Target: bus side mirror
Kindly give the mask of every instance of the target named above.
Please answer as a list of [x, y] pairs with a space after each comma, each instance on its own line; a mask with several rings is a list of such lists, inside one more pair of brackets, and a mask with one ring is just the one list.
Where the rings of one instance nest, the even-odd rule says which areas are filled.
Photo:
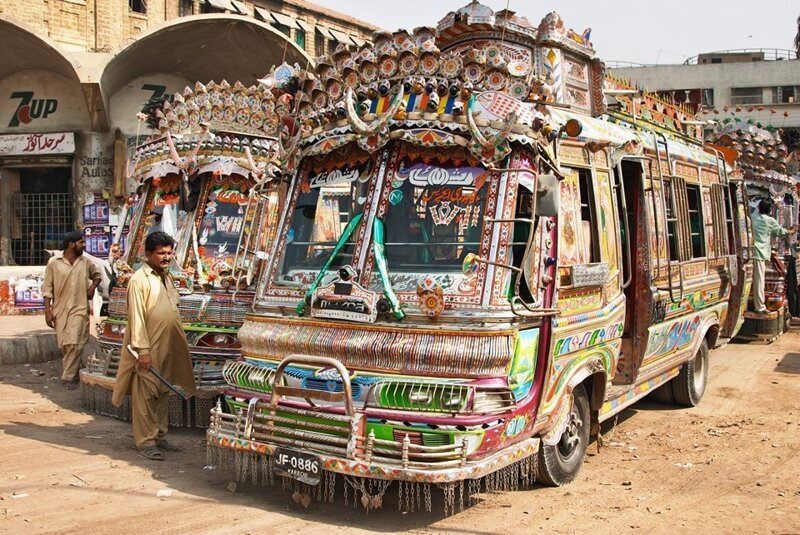
[[556, 175], [550, 174], [540, 174], [537, 179], [537, 192], [536, 215], [546, 217], [554, 217], [558, 215], [559, 211], [560, 189], [559, 181]]

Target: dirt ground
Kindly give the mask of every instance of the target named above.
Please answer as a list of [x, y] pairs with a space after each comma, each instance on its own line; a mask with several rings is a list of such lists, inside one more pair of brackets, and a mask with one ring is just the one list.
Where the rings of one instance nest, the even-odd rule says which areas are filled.
[[134, 451], [129, 424], [81, 411], [78, 392], [65, 392], [56, 379], [60, 363], [0, 367], [0, 533], [337, 533], [396, 532], [425, 533], [633, 532], [800, 533], [800, 334], [792, 331], [773, 344], [734, 344], [711, 353], [710, 385], [700, 406], [686, 410], [644, 400], [621, 414], [615, 427], [605, 428], [605, 447], [598, 452], [595, 443], [576, 483], [561, 489], [541, 487], [500, 494], [481, 495], [477, 505], [449, 517], [443, 517], [441, 500], [434, 500], [434, 513], [399, 513], [391, 496], [385, 500], [384, 509], [370, 512], [345, 506], [340, 488], [333, 504], [312, 504], [308, 510], [293, 502], [286, 491], [241, 485], [228, 487], [233, 476], [222, 470], [206, 470], [203, 431], [171, 431], [171, 439], [187, 447], [187, 452], [169, 454], [165, 462], [146, 461]]

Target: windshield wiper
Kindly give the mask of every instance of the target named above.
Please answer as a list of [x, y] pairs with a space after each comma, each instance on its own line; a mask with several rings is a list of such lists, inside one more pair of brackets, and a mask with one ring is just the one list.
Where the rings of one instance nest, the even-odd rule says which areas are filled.
[[331, 264], [344, 247], [357, 226], [360, 222], [363, 216], [363, 212], [354, 216], [348, 223], [332, 251], [330, 253], [323, 267], [318, 273], [314, 282], [307, 291], [303, 299], [298, 305], [296, 311], [298, 315], [303, 315], [306, 305], [310, 304], [311, 298], [314, 292], [318, 287], [325, 276]]
[[375, 257], [375, 263], [378, 270], [382, 285], [384, 296], [388, 301], [397, 320], [402, 320], [405, 315], [400, 306], [400, 302], [391, 285], [388, 272], [388, 267], [385, 255], [385, 226], [382, 220], [375, 218], [373, 225], [373, 250]]

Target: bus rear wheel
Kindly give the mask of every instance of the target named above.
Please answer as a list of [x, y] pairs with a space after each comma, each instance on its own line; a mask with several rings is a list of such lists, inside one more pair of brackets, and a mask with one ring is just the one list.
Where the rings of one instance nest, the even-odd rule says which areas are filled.
[[783, 308], [783, 312], [784, 312], [782, 332], [785, 333], [790, 331], [791, 327], [791, 322], [792, 316], [789, 310], [788, 306]]
[[667, 404], [671, 405], [675, 403], [675, 398], [673, 392], [673, 386], [671, 381], [655, 389], [648, 397], [653, 401], [660, 403]]
[[553, 445], [542, 445], [539, 452], [538, 461], [538, 478], [540, 482], [552, 486], [563, 486], [574, 480], [582, 467], [588, 446], [590, 435], [591, 417], [589, 400], [583, 385], [579, 385], [572, 391], [572, 404], [569, 416], [569, 421], [558, 442]]
[[706, 340], [703, 340], [694, 358], [682, 365], [678, 376], [671, 381], [674, 398], [676, 403], [683, 406], [690, 407], [696, 406], [700, 401], [705, 391], [708, 377], [709, 352]]

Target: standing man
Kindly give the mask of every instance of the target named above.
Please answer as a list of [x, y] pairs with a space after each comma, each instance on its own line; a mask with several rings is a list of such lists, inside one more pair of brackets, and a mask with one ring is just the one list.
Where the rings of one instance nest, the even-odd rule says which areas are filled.
[[771, 259], [771, 237], [776, 236], [782, 236], [795, 231], [796, 226], [785, 229], [772, 217], [768, 215], [772, 209], [772, 203], [768, 200], [762, 199], [759, 203], [757, 210], [752, 214], [751, 219], [755, 250], [754, 254], [753, 297], [754, 311], [758, 313], [766, 312], [764, 291], [765, 285], [765, 263]]
[[[122, 354], [112, 399], [114, 406], [121, 406], [126, 395], [132, 396], [132, 424], [136, 447], [144, 458], [155, 460], [165, 460], [162, 450], [181, 451], [180, 447], [167, 442], [169, 389], [149, 371], [152, 367], [170, 382], [181, 386], [191, 395], [195, 390], [190, 354], [178, 307], [179, 297], [171, 275], [167, 270], [173, 258], [174, 239], [164, 232], [156, 231], [145, 238], [145, 262], [129, 280], [127, 292], [128, 322], [123, 341]], [[128, 349], [129, 345], [138, 355], [138, 361]]]
[[85, 241], [81, 233], [74, 231], [66, 233], [63, 239], [63, 254], [59, 257], [51, 257], [46, 266], [43, 289], [46, 324], [55, 329], [58, 346], [63, 356], [63, 365], [62, 382], [67, 389], [74, 390], [78, 385], [78, 374], [83, 350], [89, 335], [89, 303], [102, 279], [99, 269], [84, 257]]

